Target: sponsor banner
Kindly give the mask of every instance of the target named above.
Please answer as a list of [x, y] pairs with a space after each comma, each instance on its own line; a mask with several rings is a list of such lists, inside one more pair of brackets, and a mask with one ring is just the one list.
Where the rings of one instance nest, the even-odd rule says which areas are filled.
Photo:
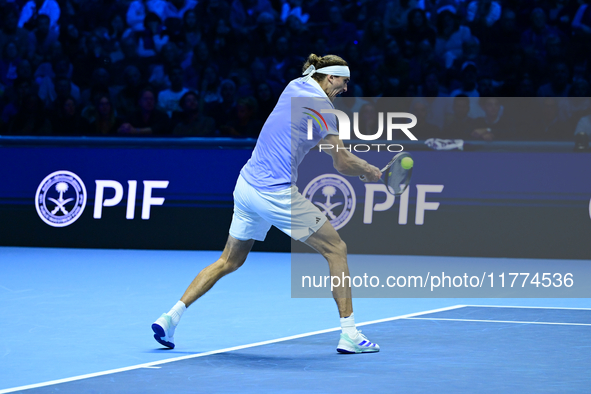
[[[350, 253], [393, 255], [431, 255], [589, 259], [591, 252], [591, 176], [586, 169], [591, 167], [591, 155], [570, 153], [520, 152], [412, 151], [414, 166], [411, 184], [402, 196], [392, 196], [383, 183], [365, 183], [354, 177], [346, 177], [334, 171], [331, 156], [313, 149], [299, 167], [298, 189], [333, 223], [347, 244]], [[157, 148], [134, 142], [134, 146], [111, 146], [93, 147], [91, 141], [83, 140], [83, 146], [3, 146], [0, 163], [3, 173], [0, 194], [0, 245], [12, 246], [88, 247], [105, 248], [222, 249], [225, 243], [232, 215], [232, 192], [240, 170], [251, 154], [252, 149], [183, 149], [179, 146]], [[273, 229], [265, 242], [254, 244], [257, 250], [290, 251], [289, 238]], [[358, 155], [379, 168], [390, 160], [394, 152], [372, 150]], [[297, 242], [290, 245], [293, 252], [309, 252], [309, 247]], [[499, 145], [490, 143], [491, 151]], [[398, 139], [399, 146], [407, 143]]]
[[[138, 142], [133, 142], [133, 146], [93, 147], [92, 141], [84, 140], [84, 146], [31, 146], [27, 147], [3, 146], [0, 163], [3, 173], [0, 191], [0, 245], [7, 246], [81, 247], [96, 248], [200, 249], [221, 250], [225, 244], [232, 215], [232, 193], [241, 168], [250, 156], [252, 149], [184, 149], [177, 147], [155, 149], [152, 145], [144, 147]], [[269, 235], [271, 242], [258, 244], [255, 250], [289, 251], [289, 239], [274, 229]]]

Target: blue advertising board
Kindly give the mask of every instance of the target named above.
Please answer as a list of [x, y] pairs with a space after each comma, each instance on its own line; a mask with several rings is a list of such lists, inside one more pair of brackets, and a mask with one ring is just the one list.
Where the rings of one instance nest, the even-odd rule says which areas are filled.
[[[333, 169], [330, 156], [314, 151], [310, 152], [300, 167], [297, 185], [303, 194], [321, 208], [348, 244], [350, 253], [405, 254], [588, 259], [591, 254], [591, 173], [591, 154], [529, 150], [516, 151], [411, 151], [415, 164], [412, 181], [404, 196], [393, 198], [380, 183], [363, 183], [358, 178], [342, 177]], [[3, 144], [0, 148], [0, 164], [3, 176], [0, 185], [0, 244], [15, 246], [118, 248], [195, 249], [219, 250], [224, 246], [232, 214], [232, 193], [239, 171], [251, 155], [253, 143], [231, 147], [222, 144], [110, 143], [94, 143], [87, 140], [78, 143], [28, 144]], [[285, 235], [273, 230], [264, 243], [257, 243], [258, 250], [303, 251], [308, 247], [291, 243]], [[358, 155], [379, 167], [388, 162], [393, 153], [372, 151]]]

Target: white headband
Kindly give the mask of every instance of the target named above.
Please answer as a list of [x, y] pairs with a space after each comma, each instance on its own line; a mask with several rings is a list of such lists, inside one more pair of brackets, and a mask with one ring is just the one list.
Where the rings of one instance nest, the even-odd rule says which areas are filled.
[[316, 73], [320, 73], [330, 75], [346, 77], [350, 77], [350, 72], [348, 66], [337, 65], [324, 67], [320, 69], [316, 70], [314, 66], [310, 65], [303, 73], [304, 76], [302, 81], [306, 82]]

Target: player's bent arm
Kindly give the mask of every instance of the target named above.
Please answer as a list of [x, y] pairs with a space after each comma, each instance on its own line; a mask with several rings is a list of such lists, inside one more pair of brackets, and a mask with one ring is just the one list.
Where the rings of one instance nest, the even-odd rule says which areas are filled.
[[321, 149], [329, 154], [330, 154], [333, 159], [334, 168], [340, 173], [347, 176], [359, 176], [363, 175], [368, 181], [374, 182], [380, 179], [381, 175], [382, 175], [378, 168], [361, 159], [346, 149], [342, 141], [337, 135], [329, 135], [324, 138], [323, 144], [325, 141], [327, 146], [331, 147], [327, 149]]

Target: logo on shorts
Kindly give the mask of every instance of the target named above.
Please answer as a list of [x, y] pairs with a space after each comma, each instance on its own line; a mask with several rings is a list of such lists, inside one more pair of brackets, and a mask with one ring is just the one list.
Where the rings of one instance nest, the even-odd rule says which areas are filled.
[[37, 190], [35, 198], [35, 204], [38, 215], [47, 224], [54, 227], [64, 227], [69, 225], [76, 221], [81, 215], [86, 205], [87, 198], [87, 194], [85, 186], [81, 179], [74, 173], [67, 171], [57, 171], [47, 176], [40, 184]]
[[355, 210], [356, 202], [356, 197], [352, 185], [342, 176], [335, 174], [324, 174], [313, 179], [306, 187], [303, 192], [303, 196], [317, 206], [325, 214], [332, 225], [337, 230], [345, 226], [351, 218]]

